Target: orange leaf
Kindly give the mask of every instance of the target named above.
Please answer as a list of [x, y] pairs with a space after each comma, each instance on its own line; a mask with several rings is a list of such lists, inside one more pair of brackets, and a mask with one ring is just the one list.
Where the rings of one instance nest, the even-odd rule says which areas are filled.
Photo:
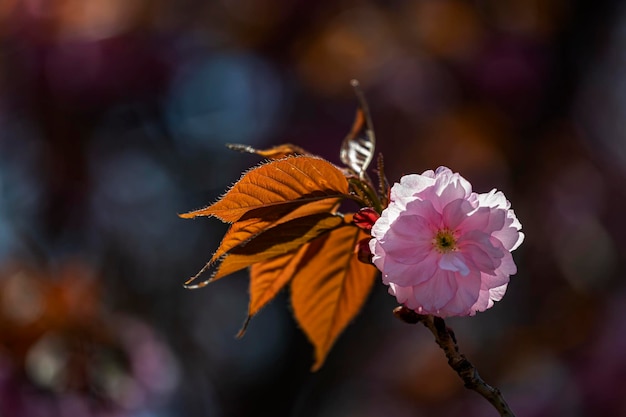
[[294, 219], [320, 213], [329, 213], [334, 212], [338, 204], [338, 198], [333, 198], [313, 202], [303, 205], [300, 203], [282, 205], [278, 208], [274, 207], [263, 217], [243, 218], [233, 224], [229, 229], [223, 238], [217, 250], [214, 254], [210, 262], [214, 262], [222, 256], [234, 248], [245, 243], [267, 229]]
[[298, 265], [306, 254], [309, 249], [310, 244], [305, 244], [298, 250], [289, 254], [253, 264], [250, 269], [250, 299], [247, 318], [237, 337], [242, 337], [251, 318], [255, 315], [269, 302], [274, 298], [287, 283], [291, 280], [295, 273]]
[[322, 246], [316, 254], [306, 262], [301, 262], [291, 284], [291, 296], [294, 315], [315, 348], [315, 363], [312, 369], [318, 371], [338, 336], [360, 310], [370, 291], [378, 271], [373, 266], [359, 262], [354, 252], [357, 242], [368, 235], [356, 227], [346, 225], [335, 230], [311, 243], [311, 246], [321, 241]]
[[230, 149], [242, 152], [252, 153], [271, 159], [280, 159], [288, 156], [303, 155], [311, 155], [301, 147], [291, 144], [283, 144], [267, 149], [259, 150], [247, 145], [235, 144], [227, 144], [226, 146]]
[[296, 219], [281, 224], [262, 232], [244, 245], [237, 246], [224, 256], [214, 275], [209, 279], [198, 284], [189, 285], [211, 265], [211, 261], [197, 274], [185, 283], [186, 288], [199, 288], [205, 286], [209, 283], [256, 263], [289, 253], [319, 236], [344, 224], [343, 217], [330, 213], [321, 213]]
[[339, 198], [348, 194], [348, 183], [342, 172], [332, 164], [322, 159], [306, 156], [296, 156], [270, 162], [248, 171], [220, 200], [208, 207], [180, 215], [184, 218], [192, 218], [198, 216], [215, 216], [226, 222], [235, 222], [245, 216], [250, 217], [263, 217], [262, 214], [267, 215], [267, 209], [285, 204], [297, 202], [303, 204], [324, 199], [335, 197]]

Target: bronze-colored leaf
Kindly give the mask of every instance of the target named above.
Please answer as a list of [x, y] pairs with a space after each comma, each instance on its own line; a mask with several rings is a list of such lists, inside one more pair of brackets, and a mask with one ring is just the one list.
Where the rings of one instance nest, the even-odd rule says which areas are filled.
[[365, 173], [372, 160], [375, 147], [375, 137], [367, 103], [357, 81], [353, 79], [352, 84], [359, 100], [359, 106], [357, 109], [353, 126], [341, 145], [340, 156], [341, 161], [356, 173], [363, 179]]
[[349, 189], [347, 180], [339, 169], [330, 163], [322, 159], [306, 156], [297, 156], [273, 161], [259, 166], [245, 173], [239, 181], [220, 199], [209, 207], [180, 215], [184, 218], [193, 218], [197, 216], [215, 216], [226, 222], [236, 222], [248, 213], [248, 217], [265, 217], [251, 212], [256, 209], [266, 214], [270, 210], [284, 204], [303, 205], [311, 202], [334, 197], [340, 198], [348, 195]]
[[372, 266], [359, 261], [354, 252], [357, 242], [369, 235], [354, 226], [345, 226], [334, 230], [310, 244], [322, 243], [322, 247], [306, 262], [301, 262], [291, 284], [291, 297], [294, 314], [298, 322], [315, 348], [315, 362], [312, 369], [316, 370], [320, 368], [338, 336], [360, 310], [370, 291], [378, 271]]
[[271, 148], [260, 150], [247, 145], [237, 144], [227, 144], [226, 146], [230, 149], [242, 152], [256, 154], [269, 159], [281, 159], [288, 156], [305, 155], [311, 155], [309, 153], [299, 146], [291, 144], [283, 144]]
[[[329, 198], [302, 205], [298, 202], [291, 204], [284, 204], [278, 207], [274, 207], [270, 210], [264, 210], [268, 213], [261, 214], [259, 209], [247, 214], [243, 218], [231, 225], [210, 262], [215, 262], [226, 253], [236, 247], [245, 243], [267, 229], [294, 219], [321, 213], [331, 213], [335, 211], [338, 205], [339, 198]], [[246, 218], [251, 214], [252, 218]]]
[[309, 244], [305, 244], [294, 252], [264, 261], [253, 264], [250, 269], [250, 298], [247, 319], [236, 337], [243, 337], [251, 318], [278, 294], [283, 287], [290, 282], [294, 275], [298, 265], [309, 249]]
[[343, 217], [330, 213], [321, 213], [313, 215], [294, 219], [271, 228], [259, 234], [244, 245], [240, 245], [234, 248], [222, 258], [221, 262], [211, 278], [198, 284], [191, 285], [199, 276], [211, 266], [211, 261], [197, 274], [186, 282], [185, 286], [190, 289], [203, 287], [211, 282], [247, 267], [253, 264], [286, 254], [296, 249], [319, 236], [332, 230], [344, 224]]

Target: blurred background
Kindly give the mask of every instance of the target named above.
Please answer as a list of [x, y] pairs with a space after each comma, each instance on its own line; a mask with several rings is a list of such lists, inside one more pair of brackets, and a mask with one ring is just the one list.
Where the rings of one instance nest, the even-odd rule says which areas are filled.
[[338, 164], [338, 148], [352, 121], [357, 102], [348, 80], [358, 78], [369, 100], [378, 141], [390, 180], [445, 164], [469, 179], [477, 192], [502, 189], [513, 204], [527, 238], [514, 255], [519, 268], [503, 301], [475, 318], [449, 320], [462, 348], [487, 381], [499, 387], [518, 416], [626, 416], [626, 286], [624, 280], [626, 173], [626, 7], [618, 1], [512, 0], [344, 0], [340, 1], [266, 0], [0, 0], [0, 417], [129, 416], [137, 417], [238, 416], [496, 416], [486, 401], [464, 388], [425, 328], [401, 323], [390, 314], [395, 304], [382, 283], [377, 284], [365, 308], [338, 341], [322, 370], [311, 374], [313, 351], [291, 316], [287, 294], [282, 294], [255, 318], [243, 340], [234, 339], [247, 313], [247, 277], [243, 272], [198, 291], [183, 290], [182, 283], [201, 268], [216, 248], [225, 226], [215, 219], [182, 220], [176, 215], [211, 203], [259, 158], [226, 150], [224, 143], [242, 143], [262, 148], [291, 141]]

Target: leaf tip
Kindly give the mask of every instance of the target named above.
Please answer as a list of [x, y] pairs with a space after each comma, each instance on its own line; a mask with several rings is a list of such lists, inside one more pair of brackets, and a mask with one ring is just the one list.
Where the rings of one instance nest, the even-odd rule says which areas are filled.
[[247, 145], [226, 143], [228, 144], [225, 145], [228, 149], [245, 153], [255, 153], [256, 151], [257, 150], [252, 147]]
[[212, 279], [208, 279], [199, 283], [195, 284], [189, 284], [194, 281], [195, 278], [191, 278], [182, 285], [186, 289], [191, 289], [191, 290], [203, 288], [212, 282]]
[[184, 288], [189, 289], [197, 289], [202, 288], [206, 286], [214, 280], [214, 275], [203, 281], [196, 284], [190, 284], [193, 282], [205, 272], [206, 272], [213, 263], [212, 261], [209, 261], [201, 270], [192, 277], [187, 280], [183, 285]]
[[247, 330], [249, 324], [252, 318], [252, 316], [250, 315], [248, 315], [245, 320], [241, 328], [235, 337], [238, 339], [242, 339], [245, 334]]
[[185, 213], [181, 213], [177, 214], [178, 216], [179, 217], [185, 219], [191, 219], [196, 217], [197, 215], [192, 212], [189, 212]]
[[310, 371], [312, 372], [316, 372], [320, 370], [323, 364], [323, 360], [322, 362], [317, 362], [311, 367]]

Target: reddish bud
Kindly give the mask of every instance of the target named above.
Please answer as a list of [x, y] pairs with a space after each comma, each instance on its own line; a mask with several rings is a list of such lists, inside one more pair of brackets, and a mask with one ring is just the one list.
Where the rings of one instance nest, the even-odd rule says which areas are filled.
[[354, 214], [353, 219], [353, 223], [358, 227], [365, 231], [369, 232], [374, 224], [380, 216], [374, 209], [369, 207], [364, 207], [366, 208], [361, 208], [358, 212]]
[[357, 255], [358, 260], [364, 263], [368, 264], [372, 264], [372, 258], [373, 256], [370, 250], [369, 245], [370, 238], [364, 238], [358, 242], [355, 248], [355, 252]]

